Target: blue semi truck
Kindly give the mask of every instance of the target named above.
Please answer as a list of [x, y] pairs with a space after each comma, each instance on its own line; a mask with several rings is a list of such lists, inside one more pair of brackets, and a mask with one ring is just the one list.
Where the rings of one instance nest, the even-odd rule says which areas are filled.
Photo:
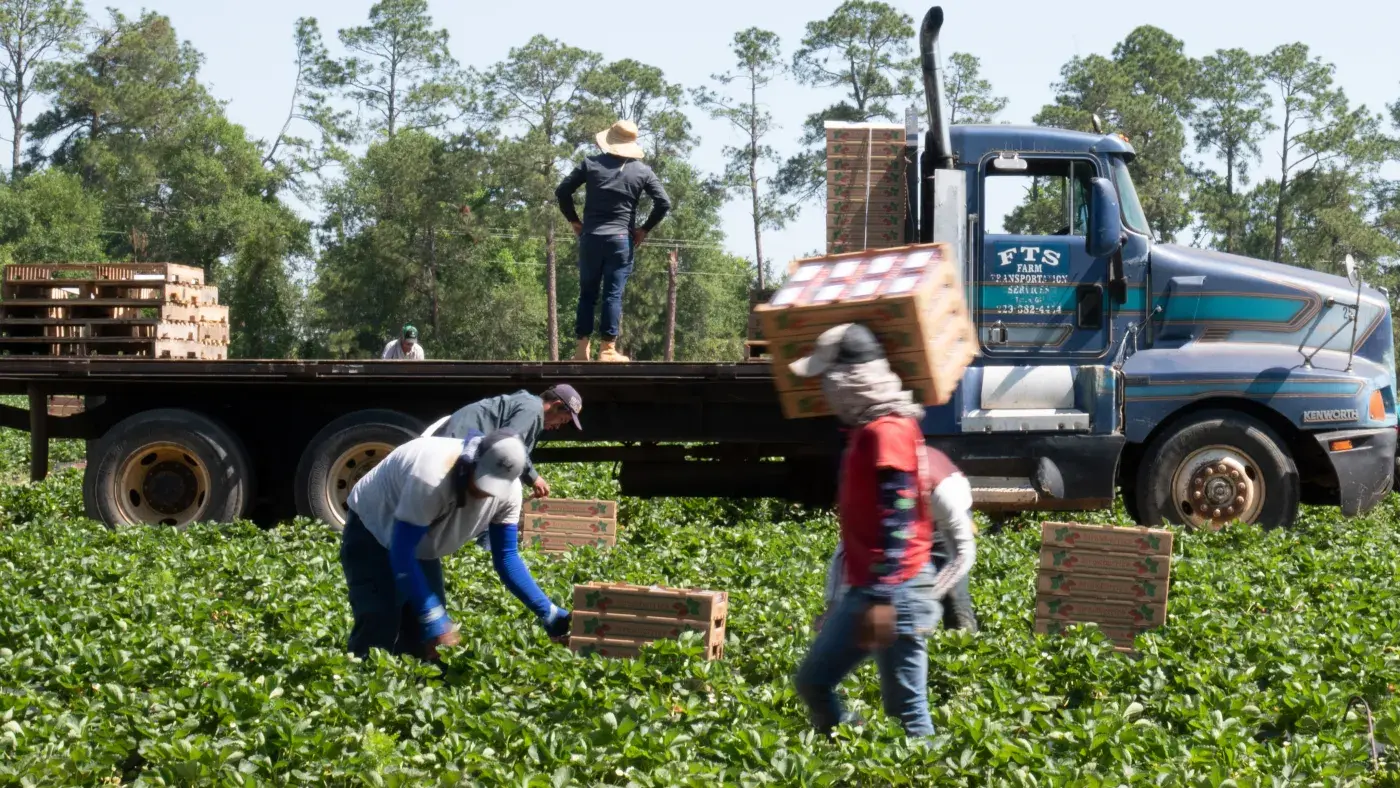
[[[1396, 465], [1396, 374], [1388, 294], [1364, 285], [1348, 262], [1349, 279], [1258, 260], [1155, 242], [1129, 172], [1134, 148], [1123, 136], [1103, 133], [1096, 117], [1094, 133], [1000, 125], [946, 126], [938, 38], [943, 11], [934, 7], [923, 21], [920, 44], [930, 127], [911, 177], [909, 240], [950, 242], [963, 250], [968, 302], [975, 315], [981, 353], [950, 404], [929, 410], [924, 432], [976, 477], [977, 500], [987, 509], [1089, 509], [1109, 504], [1120, 490], [1129, 511], [1139, 523], [1175, 522], [1208, 529], [1236, 519], [1283, 527], [1294, 521], [1299, 502], [1339, 506], [1348, 517], [1368, 510], [1390, 490]], [[1033, 194], [1037, 212], [1001, 220], [997, 196]], [[910, 129], [911, 155], [919, 135]]]

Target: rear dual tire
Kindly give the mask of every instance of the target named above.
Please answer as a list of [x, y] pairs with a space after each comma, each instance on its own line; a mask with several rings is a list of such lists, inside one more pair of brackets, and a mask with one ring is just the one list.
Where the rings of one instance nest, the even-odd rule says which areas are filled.
[[343, 529], [348, 515], [347, 500], [353, 486], [398, 446], [419, 436], [425, 428], [420, 420], [393, 410], [373, 409], [347, 414], [330, 423], [313, 437], [301, 456], [296, 473], [294, 494], [298, 514], [324, 522], [337, 532]]
[[87, 515], [111, 527], [151, 524], [183, 529], [193, 522], [231, 522], [245, 516], [253, 500], [254, 479], [248, 453], [239, 439], [218, 421], [205, 415], [182, 409], [157, 409], [129, 416], [89, 446], [89, 461], [84, 475], [83, 494]]

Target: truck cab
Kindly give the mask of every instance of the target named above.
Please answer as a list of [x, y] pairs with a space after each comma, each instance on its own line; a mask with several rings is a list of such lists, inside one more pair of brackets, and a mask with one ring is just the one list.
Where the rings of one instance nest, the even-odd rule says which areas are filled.
[[1235, 519], [1282, 527], [1293, 523], [1300, 502], [1338, 506], [1348, 516], [1369, 510], [1390, 490], [1396, 465], [1396, 382], [1391, 318], [1386, 295], [1358, 280], [1247, 258], [1155, 242], [1129, 172], [1134, 147], [1121, 135], [1002, 125], [944, 127], [937, 36], [943, 15], [935, 7], [923, 24], [925, 83], [932, 123], [923, 152], [920, 241], [951, 241], [963, 249], [966, 295], [975, 318], [981, 352], [951, 403], [928, 411], [924, 432], [972, 475], [981, 508], [1068, 510], [1105, 507], [1120, 493], [1136, 521], [1216, 528]]

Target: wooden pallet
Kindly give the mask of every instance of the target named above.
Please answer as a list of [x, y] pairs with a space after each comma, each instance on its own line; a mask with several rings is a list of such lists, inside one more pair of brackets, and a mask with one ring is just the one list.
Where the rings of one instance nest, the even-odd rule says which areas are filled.
[[64, 263], [60, 264], [13, 264], [5, 266], [3, 282], [7, 284], [28, 284], [57, 281], [67, 284], [71, 282], [113, 282], [133, 280], [199, 285], [205, 282], [203, 270], [198, 267], [168, 263]]
[[78, 356], [122, 356], [142, 358], [220, 360], [227, 358], [227, 344], [196, 341], [184, 339], [166, 339], [123, 337], [91, 337], [69, 338], [41, 337], [2, 337], [0, 341], [0, 353], [7, 355]]
[[769, 344], [766, 340], [750, 340], [745, 342], [745, 356], [747, 361], [759, 361], [768, 359], [770, 355]]

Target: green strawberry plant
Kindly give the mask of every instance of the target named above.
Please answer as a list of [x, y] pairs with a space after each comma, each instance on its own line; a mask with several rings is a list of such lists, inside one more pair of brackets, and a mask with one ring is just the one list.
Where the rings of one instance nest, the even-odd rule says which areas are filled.
[[[64, 472], [42, 484], [0, 487], [0, 786], [98, 785], [669, 786], [1400, 786], [1400, 706], [1391, 699], [1400, 677], [1400, 501], [1392, 498], [1366, 518], [1343, 522], [1326, 510], [1308, 510], [1292, 531], [1269, 533], [1250, 527], [1177, 535], [1167, 624], [1138, 638], [1139, 656], [1124, 656], [1090, 626], [1050, 637], [1031, 634], [1040, 530], [1031, 516], [980, 540], [972, 587], [982, 632], [938, 631], [930, 640], [929, 691], [937, 733], [929, 743], [909, 742], [882, 712], [874, 666], [859, 669], [842, 690], [865, 723], [822, 738], [811, 731], [791, 678], [808, 649], [837, 528], [831, 515], [771, 501], [622, 500], [616, 548], [580, 547], [558, 558], [527, 551], [527, 559], [550, 597], [571, 602], [573, 584], [600, 580], [728, 591], [730, 602], [725, 657], [709, 662], [698, 632], [655, 643], [634, 660], [581, 656], [552, 644], [495, 578], [488, 553], [469, 547], [446, 561], [448, 606], [462, 627], [463, 645], [445, 651], [445, 671], [378, 653], [360, 661], [342, 651], [351, 621], [333, 532], [305, 520], [266, 530], [247, 525], [109, 530], [82, 518], [78, 472]], [[612, 499], [618, 495], [605, 467], [555, 466], [549, 476], [560, 497]], [[1372, 773], [1364, 719], [1344, 711], [1353, 694], [1370, 702], [1384, 753]], [[1122, 510], [1074, 519], [1127, 523]]]

